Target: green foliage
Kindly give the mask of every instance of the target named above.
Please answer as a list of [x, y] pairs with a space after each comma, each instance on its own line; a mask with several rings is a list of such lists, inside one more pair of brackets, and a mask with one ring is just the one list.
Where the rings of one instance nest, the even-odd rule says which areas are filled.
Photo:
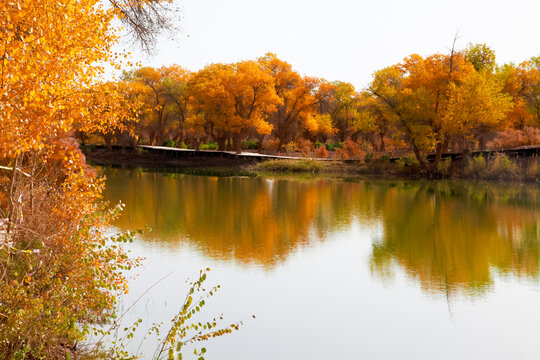
[[317, 149], [321, 147], [322, 145], [323, 147], [323, 143], [319, 142], [315, 142], [314, 144], [314, 148]]
[[245, 141], [242, 141], [241, 147], [243, 148], [241, 149], [247, 149], [254, 150], [258, 149], [258, 147], [259, 143], [256, 141], [252, 139], [249, 139]]
[[344, 144], [344, 142], [335, 142], [333, 143], [326, 143], [325, 145], [327, 150], [330, 151], [335, 151], [342, 148]]
[[389, 161], [390, 159], [390, 155], [388, 154], [383, 154], [385, 155], [381, 155], [379, 158], [379, 160], [384, 161]]
[[179, 143], [175, 140], [174, 140], [168, 139], [170, 140], [166, 140], [163, 144], [163, 146], [172, 147], [176, 148], [178, 144]]
[[412, 155], [408, 156], [403, 156], [399, 158], [396, 162], [400, 167], [415, 167], [419, 166], [419, 161]]
[[169, 139], [163, 143], [163, 146], [171, 147], [176, 148], [187, 149], [190, 147], [184, 142], [178, 143], [178, 141]]
[[372, 161], [374, 159], [374, 155], [373, 152], [370, 152], [366, 154], [364, 158], [364, 162], [367, 162], [365, 163]]
[[201, 144], [199, 148], [201, 150], [218, 150], [218, 143], [216, 142], [209, 142], [211, 143]]
[[502, 154], [497, 154], [488, 162], [487, 177], [489, 179], [496, 179], [515, 180], [519, 178], [519, 170], [517, 164], [511, 161], [506, 155]]
[[446, 176], [449, 175], [450, 172], [450, 168], [452, 164], [452, 161], [450, 157], [446, 158], [437, 164], [437, 171], [441, 174]]
[[485, 174], [487, 166], [486, 160], [485, 159], [483, 155], [479, 155], [468, 160], [467, 164], [465, 168], [465, 174], [466, 176], [475, 177], [481, 177]]
[[470, 177], [485, 179], [510, 180], [517, 180], [520, 176], [518, 166], [505, 155], [501, 153], [497, 153], [487, 162], [482, 155], [469, 159], [464, 174]]
[[316, 160], [267, 160], [269, 161], [262, 162], [257, 165], [258, 169], [263, 171], [274, 172], [319, 172], [323, 167], [321, 162]]
[[[206, 300], [212, 296], [220, 289], [219, 285], [204, 289], [203, 284], [207, 278], [207, 274], [210, 269], [208, 268], [204, 271], [200, 271], [198, 279], [190, 283], [190, 288], [187, 294], [184, 302], [180, 310], [171, 321], [170, 327], [166, 334], [161, 340], [156, 354], [153, 359], [156, 360], [168, 359], [173, 360], [177, 358], [182, 359], [182, 350], [185, 345], [208, 340], [212, 338], [223, 336], [237, 330], [244, 323], [242, 321], [221, 327], [217, 323], [224, 317], [214, 318], [211, 321], [201, 322], [195, 320], [195, 315], [201, 311], [206, 305]], [[201, 349], [194, 349], [193, 354], [200, 360], [204, 360], [204, 356], [206, 352], [206, 348], [202, 347]], [[160, 325], [154, 325], [151, 331], [160, 337]]]

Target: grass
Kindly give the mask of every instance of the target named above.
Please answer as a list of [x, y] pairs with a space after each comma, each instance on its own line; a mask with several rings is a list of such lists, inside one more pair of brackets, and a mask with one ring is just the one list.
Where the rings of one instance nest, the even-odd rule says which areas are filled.
[[324, 166], [321, 161], [313, 160], [269, 160], [264, 162], [257, 164], [257, 170], [269, 172], [310, 172], [314, 173], [318, 172], [322, 170]]

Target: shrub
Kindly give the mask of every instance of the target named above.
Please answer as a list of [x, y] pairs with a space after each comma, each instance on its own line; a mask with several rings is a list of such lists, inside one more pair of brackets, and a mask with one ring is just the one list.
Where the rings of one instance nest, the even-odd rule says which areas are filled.
[[485, 159], [483, 155], [478, 155], [480, 156], [473, 157], [468, 160], [464, 172], [465, 175], [469, 177], [481, 177], [485, 176], [487, 169], [487, 164]]
[[488, 162], [487, 175], [487, 179], [502, 179], [513, 180], [519, 178], [519, 170], [517, 164], [511, 161], [506, 155], [502, 154], [497, 154]]
[[494, 155], [488, 162], [482, 155], [469, 159], [464, 173], [467, 176], [486, 179], [513, 180], [519, 178], [519, 171], [518, 166], [505, 155], [500, 153]]
[[168, 147], [175, 147], [173, 148], [177, 147], [178, 143], [176, 140], [168, 139], [170, 140], [166, 140], [162, 145]]
[[182, 149], [188, 149], [189, 147], [183, 140], [180, 145], [178, 147]]
[[285, 146], [287, 152], [291, 153], [300, 151], [299, 143], [292, 141]]
[[441, 174], [446, 176], [449, 175], [450, 171], [450, 168], [452, 164], [452, 159], [449, 157], [444, 159], [437, 164], [437, 171]]
[[323, 143], [319, 142], [315, 142], [314, 147], [316, 149], [321, 148], [319, 147], [323, 146]]
[[202, 144], [200, 145], [199, 149], [202, 150], [218, 150], [218, 146], [217, 142], [208, 142], [210, 143]]
[[370, 152], [366, 154], [364, 160], [366, 162], [371, 162], [373, 160], [374, 156], [373, 152]]
[[320, 146], [322, 147], [317, 148], [314, 152], [315, 157], [318, 158], [328, 158], [328, 152], [324, 146]]
[[263, 149], [275, 152], [279, 151], [279, 144], [280, 144], [279, 140], [275, 139], [269, 139], [271, 140], [264, 141], [263, 144]]
[[420, 164], [414, 155], [410, 155], [408, 156], [402, 156], [395, 162], [401, 167], [406, 167], [417, 166]]
[[311, 155], [314, 149], [313, 144], [312, 142], [308, 140], [305, 140], [300, 142], [301, 152], [303, 157], [311, 157]]
[[249, 139], [245, 141], [242, 141], [241, 145], [242, 149], [244, 149], [257, 150], [258, 148], [259, 143], [256, 141], [252, 139]]
[[329, 143], [325, 144], [325, 146], [328, 151], [336, 151], [336, 149], [339, 149], [343, 147], [344, 143], [345, 142], [335, 142], [333, 143]]
[[342, 148], [337, 150], [337, 153], [340, 158], [344, 160], [361, 160], [366, 157], [365, 153], [362, 148], [361, 144], [360, 144], [349, 139], [347, 139], [344, 143]]
[[491, 141], [487, 143], [487, 147], [491, 149], [508, 149], [523, 146], [532, 145], [536, 145], [540, 144], [540, 129], [535, 127], [525, 127], [521, 130], [513, 129], [497, 133], [496, 137]]
[[540, 165], [537, 157], [532, 157], [534, 158], [530, 159], [526, 166], [525, 171], [525, 177], [529, 180], [531, 180], [538, 181], [540, 177]]

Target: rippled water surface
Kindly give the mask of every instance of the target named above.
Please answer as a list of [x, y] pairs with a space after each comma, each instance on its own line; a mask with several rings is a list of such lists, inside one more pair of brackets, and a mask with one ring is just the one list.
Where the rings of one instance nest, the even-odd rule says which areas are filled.
[[[115, 225], [120, 231], [148, 227], [153, 229], [128, 246], [133, 254], [147, 258], [123, 301], [124, 309], [143, 294], [134, 309], [125, 316], [126, 323], [141, 317], [143, 330], [155, 323], [169, 320], [177, 311], [185, 296], [187, 277], [194, 278], [200, 269], [211, 267], [208, 284], [220, 284], [222, 290], [212, 297], [200, 316], [201, 321], [222, 313], [227, 321], [247, 319], [239, 332], [207, 342], [207, 359], [535, 359], [540, 358], [540, 192], [538, 186], [481, 184], [459, 182], [361, 181], [204, 176], [106, 169], [101, 172], [108, 177], [105, 199], [114, 203], [121, 200], [127, 207]], [[131, 342], [128, 348], [150, 358], [156, 345], [155, 338], [138, 335]]]

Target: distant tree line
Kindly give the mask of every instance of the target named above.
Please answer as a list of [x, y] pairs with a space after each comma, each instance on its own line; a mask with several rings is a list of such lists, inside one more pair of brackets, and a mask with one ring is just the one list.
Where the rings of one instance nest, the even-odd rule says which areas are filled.
[[[358, 91], [349, 83], [299, 75], [291, 65], [270, 53], [261, 58], [229, 64], [211, 64], [197, 72], [191, 72], [177, 65], [158, 68], [145, 67], [124, 72], [119, 82], [112, 84], [123, 96], [122, 102], [132, 113], [121, 126], [96, 133], [79, 132], [80, 139], [87, 142], [89, 136], [100, 136], [107, 145], [116, 144], [126, 145], [145, 144], [198, 148], [214, 142], [215, 148], [239, 151], [244, 147], [256, 148], [260, 151], [302, 151], [306, 156], [327, 142], [316, 155], [327, 156], [326, 149], [342, 148], [341, 157], [353, 157], [368, 153], [381, 155], [410, 152], [427, 172], [436, 168], [444, 152], [451, 151], [467, 152], [492, 146], [504, 146], [505, 141], [514, 146], [540, 142], [538, 127], [540, 123], [540, 55], [520, 64], [496, 65], [494, 51], [482, 44], [469, 44], [464, 50], [424, 57], [415, 54], [394, 65], [376, 71], [368, 88]], [[427, 162], [426, 155], [435, 153], [435, 161]], [[522, 140], [516, 144], [515, 137]]]

